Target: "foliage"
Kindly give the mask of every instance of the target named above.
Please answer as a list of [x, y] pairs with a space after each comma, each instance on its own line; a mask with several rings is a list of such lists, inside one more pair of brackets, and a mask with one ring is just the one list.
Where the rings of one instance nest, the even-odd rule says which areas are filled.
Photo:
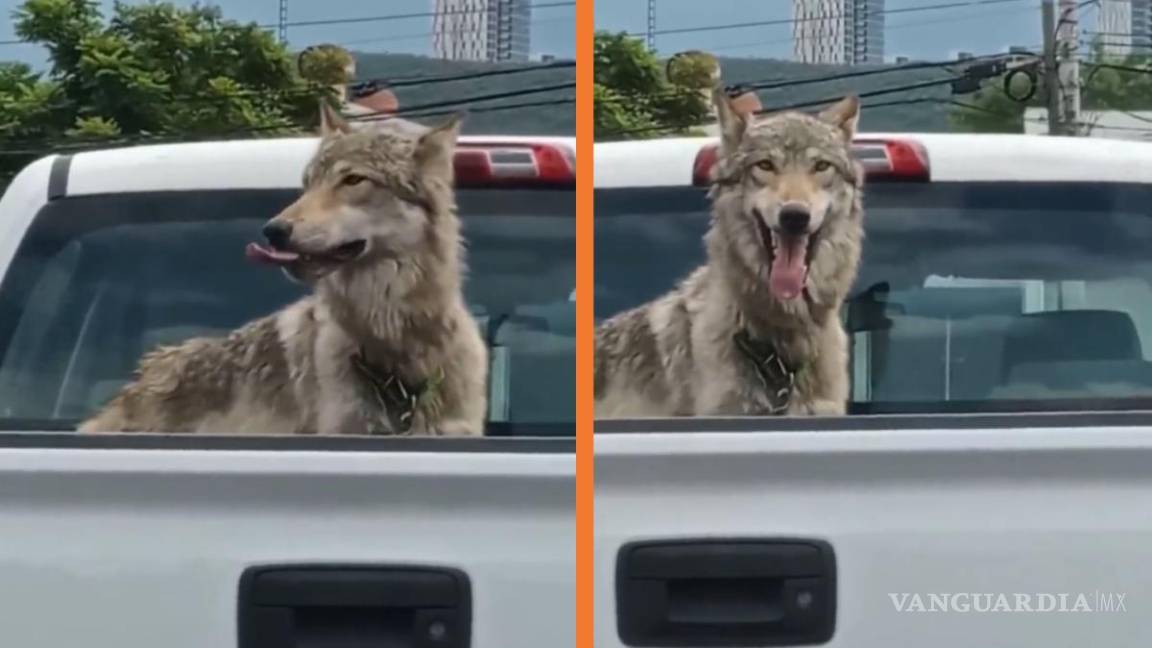
[[[43, 45], [49, 53], [50, 69], [45, 75], [35, 75], [25, 65], [0, 63], [0, 148], [47, 150], [107, 137], [171, 136], [188, 137], [296, 131], [314, 119], [316, 102], [322, 91], [297, 77], [292, 58], [269, 32], [255, 25], [225, 20], [218, 8], [196, 5], [184, 9], [168, 3], [133, 5], [117, 2], [107, 21], [93, 0], [27, 0], [14, 14], [15, 31], [20, 38]], [[0, 163], [10, 170], [29, 160], [4, 158]]]
[[666, 72], [670, 81], [690, 88], [711, 89], [719, 80], [719, 65], [717, 59], [711, 54], [696, 50], [692, 50], [679, 53], [670, 58], [666, 65]]
[[596, 34], [594, 46], [594, 79], [595, 135], [597, 139], [643, 138], [686, 132], [706, 119], [710, 110], [706, 94], [692, 72], [699, 69], [703, 57], [682, 56], [686, 74], [677, 79], [690, 81], [693, 85], [674, 83], [667, 78], [657, 57], [646, 49], [642, 42], [623, 33], [614, 34], [601, 32]]
[[348, 71], [354, 63], [353, 57], [345, 50], [335, 45], [322, 45], [306, 49], [300, 55], [300, 73], [302, 77], [315, 83], [328, 86], [352, 82]]

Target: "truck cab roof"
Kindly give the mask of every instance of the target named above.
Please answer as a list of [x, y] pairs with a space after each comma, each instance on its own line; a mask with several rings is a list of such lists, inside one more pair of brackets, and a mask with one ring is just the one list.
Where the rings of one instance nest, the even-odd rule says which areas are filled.
[[[179, 191], [223, 188], [236, 189], [267, 189], [299, 186], [302, 172], [318, 141], [318, 137], [300, 137], [145, 145], [76, 153], [68, 156], [67, 183], [62, 189], [67, 196], [152, 191]], [[542, 145], [559, 147], [574, 156], [575, 139], [571, 137], [501, 136], [463, 136], [458, 143], [462, 147], [515, 146]], [[33, 172], [38, 166], [43, 174], [62, 156], [56, 155], [42, 159], [28, 168]]]

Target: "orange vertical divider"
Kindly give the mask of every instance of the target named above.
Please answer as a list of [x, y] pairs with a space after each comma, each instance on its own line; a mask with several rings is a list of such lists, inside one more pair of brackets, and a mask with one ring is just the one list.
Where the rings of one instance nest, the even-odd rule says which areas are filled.
[[593, 341], [594, 329], [593, 302], [593, 211], [593, 141], [594, 135], [593, 72], [594, 9], [593, 0], [577, 0], [575, 41], [577, 90], [576, 97], [577, 177], [576, 200], [576, 310], [577, 314], [576, 403], [576, 643], [577, 648], [593, 648], [594, 609], [593, 516], [594, 481], [593, 466]]

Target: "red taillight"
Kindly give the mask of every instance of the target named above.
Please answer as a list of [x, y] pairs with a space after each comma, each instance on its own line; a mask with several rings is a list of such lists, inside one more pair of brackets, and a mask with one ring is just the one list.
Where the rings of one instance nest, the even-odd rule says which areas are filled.
[[693, 185], [703, 187], [711, 184], [711, 171], [717, 160], [718, 150], [718, 145], [714, 144], [710, 144], [701, 148], [695, 159], [693, 169]]
[[[929, 181], [930, 177], [930, 170], [926, 151], [919, 143], [906, 140], [888, 140], [860, 139], [853, 142], [853, 153], [865, 170], [866, 178], [873, 180]], [[708, 186], [711, 182], [710, 172], [717, 160], [718, 145], [710, 144], [701, 148], [696, 157], [693, 169], [693, 185], [698, 186]]]
[[551, 144], [509, 143], [461, 143], [456, 153], [454, 163], [457, 186], [474, 188], [513, 185], [527, 187], [575, 187], [575, 161], [573, 152], [564, 146]]
[[905, 140], [879, 140], [862, 139], [853, 141], [853, 152], [864, 167], [868, 179], [883, 179], [905, 181], [927, 181], [931, 178], [927, 154], [923, 146], [916, 142]]

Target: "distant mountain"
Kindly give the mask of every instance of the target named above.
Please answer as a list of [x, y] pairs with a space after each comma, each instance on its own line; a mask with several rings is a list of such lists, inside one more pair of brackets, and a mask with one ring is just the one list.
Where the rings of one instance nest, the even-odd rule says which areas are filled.
[[[863, 99], [864, 108], [861, 115], [861, 131], [946, 132], [950, 130], [948, 119], [950, 108], [946, 103], [928, 102], [870, 108], [867, 105], [922, 98], [951, 99], [950, 88], [946, 83], [937, 86], [905, 91]], [[889, 88], [894, 88], [952, 77], [944, 67], [930, 69], [902, 70], [833, 81], [789, 86], [759, 92], [764, 107], [783, 106], [823, 99], [836, 99], [850, 92], [861, 93]], [[767, 59], [721, 58], [720, 63], [725, 84], [761, 82], [772, 83], [794, 81], [855, 72], [897, 68], [893, 65], [847, 66], [802, 64], [793, 62]]]
[[[861, 129], [867, 131], [903, 131], [948, 132], [949, 105], [942, 103], [916, 103], [867, 109], [868, 104], [924, 98], [950, 99], [949, 85], [943, 85], [906, 91], [864, 99]], [[574, 81], [575, 68], [566, 68], [395, 88], [402, 109], [471, 96], [493, 94]], [[859, 93], [920, 83], [952, 76], [946, 69], [939, 68], [896, 71], [835, 81], [789, 86], [759, 93], [765, 107], [782, 106], [822, 99], [836, 99], [849, 92]], [[466, 132], [477, 133], [573, 135], [574, 131], [574, 104], [558, 105], [472, 113], [466, 124]], [[356, 53], [358, 77], [393, 79], [416, 76], [438, 76], [519, 67], [523, 65], [447, 61], [413, 55]], [[772, 82], [795, 81], [845, 73], [896, 68], [896, 65], [862, 66], [812, 65], [772, 59], [720, 58], [725, 83]], [[563, 90], [474, 103], [475, 108], [539, 101], [575, 96], [575, 90]]]
[[[465, 134], [552, 135], [573, 135], [575, 131], [575, 109], [572, 103], [491, 111], [481, 110], [489, 107], [561, 99], [575, 96], [575, 88], [486, 101], [428, 109], [434, 111], [472, 108], [464, 126]], [[392, 90], [399, 99], [401, 111], [412, 108], [475, 96], [496, 94], [575, 81], [575, 68], [556, 69], [398, 87]], [[415, 77], [455, 75], [475, 72], [522, 67], [526, 64], [500, 64], [448, 61], [411, 55], [355, 53], [358, 79], [400, 80]]]

